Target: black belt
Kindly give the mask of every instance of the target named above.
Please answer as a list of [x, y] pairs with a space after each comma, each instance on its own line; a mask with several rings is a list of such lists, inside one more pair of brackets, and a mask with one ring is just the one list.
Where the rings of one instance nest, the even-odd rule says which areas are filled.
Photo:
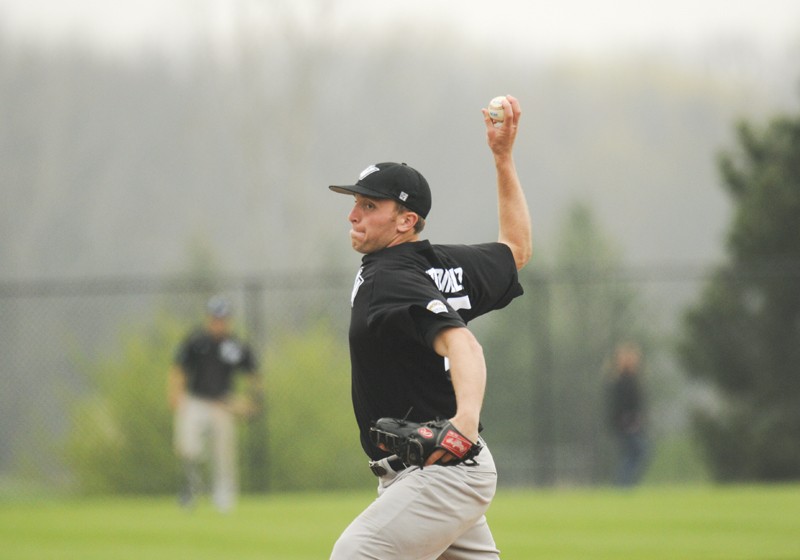
[[[410, 465], [407, 465], [400, 459], [396, 457], [392, 457], [388, 461], [389, 466], [393, 472], [398, 473], [406, 469]], [[382, 465], [380, 461], [370, 461], [369, 466], [374, 475], [379, 477], [384, 476], [388, 473], [387, 469]]]

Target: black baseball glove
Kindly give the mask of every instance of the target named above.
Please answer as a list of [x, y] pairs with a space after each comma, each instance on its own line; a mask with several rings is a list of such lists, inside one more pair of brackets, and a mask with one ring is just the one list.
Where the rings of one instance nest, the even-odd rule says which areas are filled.
[[402, 461], [408, 465], [424, 466], [426, 461], [435, 450], [442, 449], [448, 452], [456, 458], [445, 464], [452, 465], [473, 460], [480, 452], [483, 447], [481, 443], [473, 443], [447, 420], [440, 420], [418, 423], [396, 418], [380, 418], [369, 431], [372, 443], [384, 450], [397, 455]]

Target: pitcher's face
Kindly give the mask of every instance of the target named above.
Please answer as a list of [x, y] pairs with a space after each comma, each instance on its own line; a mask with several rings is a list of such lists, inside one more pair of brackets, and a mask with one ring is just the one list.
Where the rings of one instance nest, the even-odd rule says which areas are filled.
[[396, 203], [389, 199], [378, 199], [356, 194], [354, 206], [350, 213], [348, 218], [351, 224], [350, 236], [353, 249], [362, 254], [368, 254], [395, 244], [401, 236], [402, 215], [398, 212]]

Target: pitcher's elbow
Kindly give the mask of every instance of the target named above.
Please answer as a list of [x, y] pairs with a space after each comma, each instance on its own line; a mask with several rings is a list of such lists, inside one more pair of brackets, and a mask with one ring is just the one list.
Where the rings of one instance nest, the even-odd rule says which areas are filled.
[[512, 249], [517, 269], [520, 270], [528, 264], [532, 257], [533, 253], [532, 244], [526, 244], [525, 246], [517, 247], [516, 249]]

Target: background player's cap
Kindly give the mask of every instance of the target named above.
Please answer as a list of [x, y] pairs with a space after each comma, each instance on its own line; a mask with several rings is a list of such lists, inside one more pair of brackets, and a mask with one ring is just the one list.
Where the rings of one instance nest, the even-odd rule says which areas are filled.
[[355, 185], [333, 186], [328, 187], [333, 191], [344, 194], [352, 194], [356, 193], [375, 198], [390, 199], [396, 200], [425, 219], [431, 208], [431, 194], [429, 186], [425, 178], [416, 170], [404, 163], [385, 162], [372, 165], [362, 171]]
[[226, 318], [230, 316], [232, 312], [232, 306], [228, 299], [218, 295], [211, 297], [207, 303], [207, 312], [209, 316], [216, 318]]

